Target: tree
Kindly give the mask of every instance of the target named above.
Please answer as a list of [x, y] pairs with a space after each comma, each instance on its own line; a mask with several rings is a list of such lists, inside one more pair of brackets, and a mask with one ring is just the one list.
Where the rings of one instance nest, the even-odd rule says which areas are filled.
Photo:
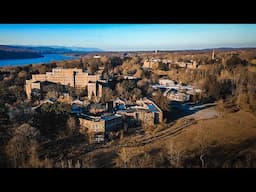
[[135, 87], [132, 91], [133, 100], [138, 100], [136, 99], [142, 98], [142, 91], [140, 89], [136, 88]]
[[134, 64], [140, 65], [142, 62], [142, 58], [138, 56], [134, 56], [134, 58], [133, 56], [130, 62]]
[[6, 153], [11, 164], [11, 167], [17, 168], [20, 167], [24, 167], [28, 156], [27, 152], [28, 152], [30, 147], [28, 138], [20, 136], [15, 136], [11, 139], [10, 139], [6, 147]]
[[148, 85], [148, 81], [145, 80], [147, 79], [141, 79], [143, 80], [139, 80], [137, 83], [138, 88], [142, 88], [147, 86]]
[[113, 69], [114, 74], [121, 74], [121, 71], [120, 66], [118, 66], [114, 67], [114, 71]]
[[142, 69], [139, 68], [135, 71], [137, 72], [133, 75], [138, 78], [142, 78], [143, 74], [144, 74]]
[[45, 74], [47, 71], [47, 67], [44, 63], [43, 65], [39, 65], [39, 66], [38, 70], [40, 74]]
[[98, 65], [96, 64], [92, 64], [88, 66], [88, 73], [91, 74], [95, 74], [98, 69]]
[[78, 128], [78, 124], [77, 120], [73, 117], [69, 117], [67, 121], [67, 135], [71, 136], [77, 133]]
[[117, 96], [124, 97], [126, 92], [125, 86], [124, 88], [121, 83], [117, 83], [116, 85], [116, 89], [115, 89], [117, 93]]
[[9, 91], [12, 92], [13, 96], [14, 94], [17, 99], [18, 100], [22, 100], [26, 98], [25, 91], [23, 87], [16, 85], [9, 87]]
[[168, 70], [168, 66], [165, 64], [161, 62], [160, 62], [158, 66], [159, 71], [160, 70], [167, 71]]
[[172, 109], [170, 109], [170, 104], [166, 96], [162, 96], [164, 95], [159, 91], [155, 93], [157, 94], [153, 96], [153, 99], [154, 101], [163, 111], [168, 112]]
[[150, 80], [149, 80], [145, 78], [142, 78], [144, 79], [138, 81], [137, 83], [137, 87], [141, 90], [142, 94], [142, 96], [147, 96], [151, 95], [153, 88], [151, 87]]
[[104, 89], [103, 92], [104, 93], [101, 99], [103, 103], [108, 102], [112, 100], [113, 100], [114, 96], [114, 94], [112, 90], [113, 89], [111, 89], [107, 87], [106, 88], [102, 88]]
[[24, 79], [26, 78], [27, 74], [27, 72], [25, 71], [21, 71], [18, 73], [18, 77]]
[[38, 109], [36, 114], [34, 114], [32, 121], [33, 122], [33, 126], [39, 129], [41, 134], [44, 138], [53, 139], [64, 136], [67, 132], [67, 121], [70, 115], [71, 110], [71, 106], [67, 104], [63, 103], [58, 103], [50, 104], [46, 103], [48, 104], [44, 104]]
[[122, 59], [119, 57], [113, 56], [115, 57], [110, 58], [111, 67], [115, 67], [122, 64]]
[[124, 146], [118, 153], [118, 156], [116, 160], [115, 161], [115, 166], [121, 168], [127, 168], [128, 166], [128, 162], [130, 158], [130, 155], [128, 151]]
[[57, 90], [49, 90], [46, 95], [46, 98], [58, 98], [59, 95], [58, 94]]
[[40, 132], [36, 128], [32, 127], [28, 124], [24, 124], [19, 127], [15, 129], [14, 130], [12, 138], [11, 138], [7, 144], [6, 149], [6, 153], [9, 159], [10, 159], [11, 165], [13, 167], [26, 167], [28, 161], [31, 154], [30, 153], [32, 147], [36, 145], [37, 141], [35, 141], [39, 138]]
[[110, 59], [108, 57], [104, 56], [100, 58], [100, 61], [104, 64], [102, 65], [106, 65], [110, 63]]
[[23, 137], [26, 137], [30, 139], [38, 139], [40, 135], [40, 131], [37, 129], [26, 123], [24, 124], [23, 124], [14, 130], [14, 135], [16, 135], [14, 136], [19, 135]]
[[170, 162], [170, 166], [173, 168], [181, 168], [181, 162], [182, 154], [179, 150], [175, 149], [175, 147], [172, 141], [168, 144], [170, 145], [167, 145], [167, 158], [169, 161]]
[[208, 147], [208, 142], [207, 142], [209, 135], [209, 130], [205, 129], [201, 129], [203, 128], [201, 126], [197, 128], [197, 140], [199, 148], [199, 157], [201, 164], [201, 168], [206, 168], [206, 161], [205, 157], [207, 153]]
[[231, 69], [233, 68], [231, 67], [236, 67], [238, 65], [242, 63], [242, 62], [241, 58], [235, 55], [234, 55], [226, 61], [226, 66]]
[[150, 76], [152, 77], [150, 78], [152, 83], [158, 83], [159, 77], [160, 76], [154, 73]]
[[136, 85], [135, 81], [131, 80], [124, 80], [121, 84], [122, 87], [128, 92], [132, 91], [136, 86]]

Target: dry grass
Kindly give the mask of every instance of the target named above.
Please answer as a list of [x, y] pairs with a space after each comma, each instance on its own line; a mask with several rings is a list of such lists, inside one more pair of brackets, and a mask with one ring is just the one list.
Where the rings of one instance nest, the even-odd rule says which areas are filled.
[[[202, 143], [205, 148], [214, 147], [219, 147], [224, 149], [225, 146], [233, 146], [242, 144], [249, 140], [256, 138], [256, 117], [250, 113], [241, 111], [234, 113], [224, 113], [215, 119], [201, 120], [197, 122], [197, 124], [192, 125], [183, 130], [181, 133], [175, 136], [167, 138], [166, 140], [161, 140], [139, 147], [128, 149], [134, 151], [133, 156], [137, 155], [143, 151], [147, 153], [155, 149], [158, 149], [166, 155], [166, 150], [168, 153], [168, 149], [172, 144], [173, 152], [178, 153], [184, 154], [193, 153], [200, 150], [202, 147]], [[182, 120], [179, 120], [173, 127], [179, 126], [182, 124]]]
[[248, 69], [250, 72], [256, 73], [256, 68], [256, 64], [254, 64], [255, 66], [249, 66]]
[[172, 138], [171, 138], [179, 150], [192, 151], [198, 147], [198, 137], [202, 135], [207, 138], [207, 143], [210, 145], [217, 145], [238, 144], [243, 142], [246, 140], [256, 137], [256, 117], [250, 113], [241, 111], [234, 113], [224, 113], [216, 119], [213, 119], [198, 121], [197, 124], [193, 125], [186, 129], [180, 134]]

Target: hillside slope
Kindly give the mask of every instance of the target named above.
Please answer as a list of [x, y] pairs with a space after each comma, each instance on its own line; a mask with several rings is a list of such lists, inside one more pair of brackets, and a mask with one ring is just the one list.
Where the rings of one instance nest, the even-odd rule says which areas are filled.
[[[40, 153], [41, 155], [50, 157], [56, 160], [64, 160], [71, 159], [75, 162], [80, 160], [82, 167], [126, 167], [133, 168], [174, 167], [256, 167], [254, 159], [256, 160], [256, 117], [250, 113], [243, 111], [239, 111], [234, 113], [230, 113], [217, 111], [218, 116], [210, 119], [192, 120], [193, 116], [188, 116], [180, 119], [173, 124], [166, 127], [160, 127], [156, 130], [147, 132], [143, 135], [138, 134], [124, 137], [120, 142], [118, 140], [103, 146], [91, 146], [80, 140], [79, 145], [74, 145], [74, 143], [65, 139], [59, 141], [54, 143], [41, 146]], [[201, 114], [195, 114], [194, 117], [196, 117]]]
[[0, 58], [1, 60], [6, 59], [18, 59], [31, 58], [35, 58], [44, 57], [41, 54], [35, 51], [24, 48], [15, 47], [9, 46], [0, 45]]

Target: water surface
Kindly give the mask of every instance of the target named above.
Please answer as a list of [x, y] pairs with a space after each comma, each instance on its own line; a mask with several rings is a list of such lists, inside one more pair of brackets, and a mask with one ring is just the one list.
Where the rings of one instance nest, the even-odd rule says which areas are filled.
[[30, 64], [40, 64], [53, 62], [67, 60], [75, 59], [77, 57], [71, 56], [70, 56], [59, 54], [43, 54], [44, 57], [36, 58], [20, 59], [16, 59], [0, 60], [0, 67], [7, 66], [20, 66]]

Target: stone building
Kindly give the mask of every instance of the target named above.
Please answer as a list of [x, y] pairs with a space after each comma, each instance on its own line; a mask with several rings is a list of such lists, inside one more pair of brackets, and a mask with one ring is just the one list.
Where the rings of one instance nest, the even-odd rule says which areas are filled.
[[144, 69], [145, 68], [156, 69], [158, 68], [161, 61], [160, 59], [146, 59], [143, 64]]
[[89, 142], [92, 143], [98, 143], [103, 142], [107, 134], [113, 131], [116, 131], [123, 127], [123, 123], [122, 116], [115, 114], [114, 116], [113, 114], [101, 116], [91, 116], [83, 114], [79, 117], [80, 127], [80, 133], [83, 134], [87, 134], [89, 137]]
[[103, 95], [104, 87], [107, 87], [108, 85], [107, 81], [103, 80], [98, 80], [94, 82], [90, 81], [89, 81], [87, 86], [88, 92], [88, 98], [91, 99], [92, 99], [93, 95], [94, 96], [98, 98], [101, 98]]
[[190, 61], [185, 61], [187, 62], [183, 61], [174, 63], [176, 65], [182, 68], [196, 69], [198, 66], [197, 62], [192, 60], [188, 60]]
[[162, 122], [163, 120], [163, 113], [161, 109], [152, 101], [146, 98], [142, 98], [144, 99], [137, 100], [135, 105], [129, 107], [122, 104], [123, 107], [120, 109], [117, 108], [117, 114], [118, 114], [131, 118], [139, 120], [141, 123], [153, 126], [154, 125]]

